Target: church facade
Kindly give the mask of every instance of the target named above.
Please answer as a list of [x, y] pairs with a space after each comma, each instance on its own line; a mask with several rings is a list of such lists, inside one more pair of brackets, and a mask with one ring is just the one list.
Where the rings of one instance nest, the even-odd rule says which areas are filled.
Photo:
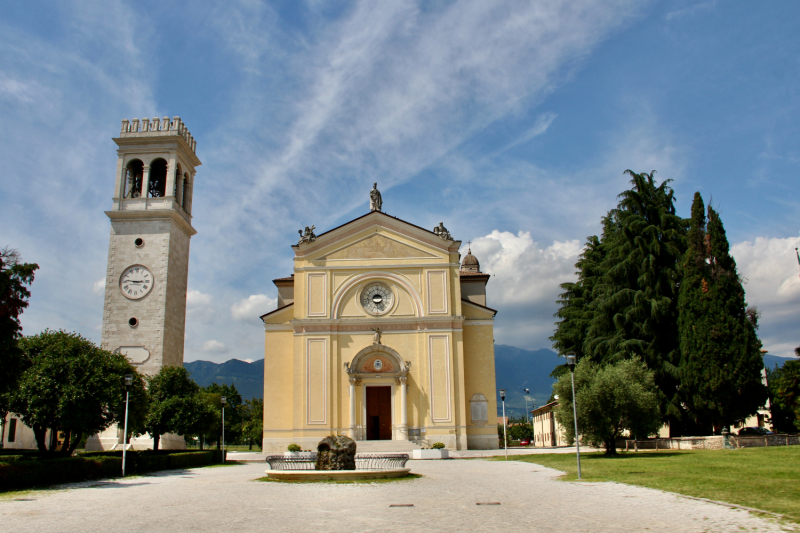
[[262, 316], [265, 332], [263, 451], [284, 451], [291, 442], [312, 450], [325, 435], [347, 435], [359, 442], [360, 450], [407, 450], [442, 442], [450, 449], [492, 449], [498, 447], [493, 336], [494, 310], [485, 305], [488, 275], [481, 272], [477, 259], [470, 253], [460, 263], [460, 241], [453, 239], [442, 224], [430, 231], [383, 213], [378, 187], [372, 189], [370, 213], [317, 236], [312, 227], [300, 232], [300, 242], [294, 246], [294, 274], [274, 280], [279, 296], [277, 309]]

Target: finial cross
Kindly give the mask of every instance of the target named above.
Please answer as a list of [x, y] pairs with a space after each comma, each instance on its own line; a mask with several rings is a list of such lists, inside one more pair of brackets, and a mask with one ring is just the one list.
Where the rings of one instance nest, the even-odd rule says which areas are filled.
[[468, 249], [471, 249], [471, 245], [472, 241], [470, 240], [466, 242], [468, 246]]

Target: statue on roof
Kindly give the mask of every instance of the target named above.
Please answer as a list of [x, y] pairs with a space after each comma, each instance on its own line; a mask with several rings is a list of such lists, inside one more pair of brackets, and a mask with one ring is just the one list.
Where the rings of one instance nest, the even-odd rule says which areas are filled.
[[302, 244], [314, 242], [316, 236], [314, 233], [315, 226], [313, 225], [309, 228], [307, 225], [305, 228], [305, 232], [302, 230], [298, 230], [300, 237], [297, 245], [302, 245]]
[[377, 189], [377, 184], [375, 181], [373, 188], [370, 192], [370, 211], [382, 211], [382, 202], [381, 193]]
[[435, 234], [442, 239], [448, 241], [453, 241], [453, 238], [447, 229], [443, 226], [443, 222], [440, 222], [438, 226], [434, 227], [433, 232]]

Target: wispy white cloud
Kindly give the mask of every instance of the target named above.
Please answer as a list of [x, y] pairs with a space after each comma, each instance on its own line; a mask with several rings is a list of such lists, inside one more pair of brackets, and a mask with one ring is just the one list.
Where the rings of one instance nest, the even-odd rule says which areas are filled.
[[96, 295], [103, 295], [105, 291], [106, 282], [106, 278], [104, 277], [93, 283], [92, 288], [92, 293]]
[[202, 350], [207, 353], [216, 355], [223, 354], [228, 354], [230, 351], [230, 349], [220, 342], [212, 339], [204, 342], [203, 345]]

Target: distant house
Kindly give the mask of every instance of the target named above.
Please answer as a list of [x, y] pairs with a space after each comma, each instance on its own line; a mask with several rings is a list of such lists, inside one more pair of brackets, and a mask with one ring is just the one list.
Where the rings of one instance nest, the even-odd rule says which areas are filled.
[[556, 419], [554, 411], [558, 404], [557, 400], [549, 403], [531, 411], [533, 419], [533, 431], [534, 435], [533, 444], [535, 446], [547, 447], [564, 446], [568, 445], [565, 436], [563, 428]]
[[[13, 413], [8, 413], [2, 425], [2, 448], [7, 449], [36, 449], [37, 445], [34, 434], [32, 429], [25, 425], [23, 423], [19, 416]], [[50, 439], [50, 430], [47, 431], [46, 439]]]

